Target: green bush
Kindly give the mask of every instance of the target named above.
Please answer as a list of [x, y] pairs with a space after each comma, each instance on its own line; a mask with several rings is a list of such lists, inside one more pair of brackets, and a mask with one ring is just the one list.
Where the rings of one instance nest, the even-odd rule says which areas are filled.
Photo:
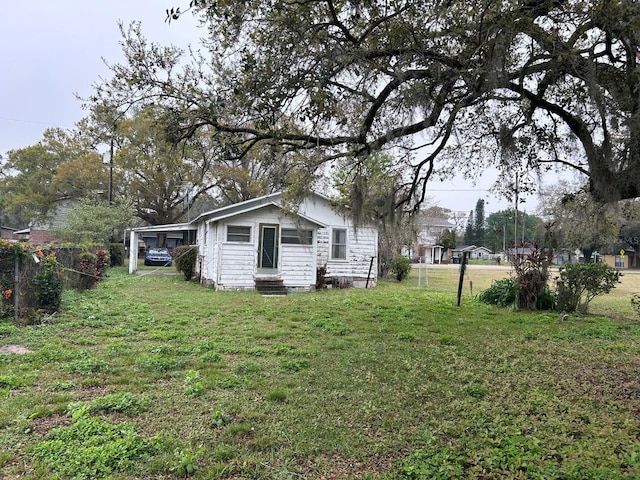
[[124, 244], [120, 243], [111, 243], [109, 246], [110, 267], [121, 266], [125, 263], [126, 252]]
[[50, 314], [58, 311], [60, 307], [63, 288], [63, 283], [61, 278], [59, 265], [54, 255], [43, 256], [41, 257], [40, 272], [36, 274], [31, 283], [34, 288], [34, 293], [37, 300], [37, 305], [38, 309]]
[[[504, 278], [493, 282], [492, 286], [478, 294], [478, 299], [484, 303], [495, 305], [501, 307], [511, 307], [518, 308], [518, 303], [520, 299], [520, 289], [519, 281], [515, 278]], [[535, 308], [539, 310], [549, 310], [553, 309], [556, 302], [556, 295], [549, 287], [545, 285], [535, 298]]]
[[185, 245], [176, 247], [173, 251], [173, 259], [176, 269], [184, 275], [186, 281], [189, 281], [194, 275], [198, 251], [197, 246], [189, 246]]
[[84, 290], [91, 289], [98, 282], [98, 275], [96, 275], [96, 265], [98, 258], [96, 254], [89, 252], [82, 252], [77, 256], [76, 260], [79, 266], [77, 270], [79, 273], [77, 283], [73, 286], [80, 290]]
[[640, 316], [640, 294], [634, 294], [631, 299], [631, 303], [632, 307], [635, 311], [639, 318]]
[[406, 257], [402, 255], [397, 255], [391, 260], [390, 267], [390, 272], [396, 280], [401, 281], [408, 277], [409, 273], [411, 269], [411, 264], [410, 260]]
[[518, 289], [517, 282], [512, 278], [505, 278], [494, 281], [488, 289], [484, 290], [478, 294], [478, 299], [484, 303], [495, 305], [502, 307], [515, 307], [518, 296]]
[[618, 283], [622, 273], [618, 270], [601, 263], [570, 263], [560, 268], [559, 276], [556, 280], [557, 292], [557, 309], [561, 311], [587, 313], [590, 301], [596, 296], [609, 293]]

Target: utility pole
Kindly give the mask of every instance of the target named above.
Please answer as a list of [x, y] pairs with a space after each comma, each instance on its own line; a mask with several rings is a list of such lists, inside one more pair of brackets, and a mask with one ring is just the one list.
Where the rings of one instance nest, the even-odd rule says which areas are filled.
[[518, 237], [517, 233], [518, 215], [518, 194], [519, 192], [518, 173], [516, 173], [515, 182], [515, 205], [514, 228], [514, 247], [517, 248], [517, 241]]
[[113, 135], [115, 135], [115, 123], [114, 125], [114, 131], [111, 137], [110, 142], [110, 147], [109, 170], [109, 175], [108, 198], [108, 203], [110, 207], [113, 202], [113, 178], [114, 156], [114, 139]]

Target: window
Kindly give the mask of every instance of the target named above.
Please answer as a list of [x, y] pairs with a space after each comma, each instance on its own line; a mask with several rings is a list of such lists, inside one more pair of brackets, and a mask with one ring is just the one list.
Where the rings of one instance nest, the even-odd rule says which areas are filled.
[[311, 245], [313, 240], [313, 230], [305, 230], [289, 229], [283, 228], [281, 231], [281, 243], [284, 244]]
[[347, 229], [333, 229], [332, 234], [332, 238], [331, 255], [332, 259], [339, 259], [346, 260], [347, 242]]
[[247, 243], [251, 241], [251, 227], [243, 226], [233, 226], [229, 225], [227, 228], [227, 241], [232, 242], [245, 242]]

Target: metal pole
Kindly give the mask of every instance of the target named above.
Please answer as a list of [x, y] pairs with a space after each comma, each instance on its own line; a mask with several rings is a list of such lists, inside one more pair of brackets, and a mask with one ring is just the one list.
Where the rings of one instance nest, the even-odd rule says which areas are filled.
[[374, 262], [375, 257], [371, 257], [370, 265], [366, 283], [365, 288], [365, 289], [368, 288], [369, 283], [373, 265], [373, 260]]
[[463, 284], [467, 255], [468, 252], [463, 252], [463, 255], [461, 260], [459, 282], [457, 296], [457, 306], [459, 307], [461, 303], [462, 288]]
[[425, 261], [425, 288], [428, 288], [429, 284], [428, 286], [428, 266]]

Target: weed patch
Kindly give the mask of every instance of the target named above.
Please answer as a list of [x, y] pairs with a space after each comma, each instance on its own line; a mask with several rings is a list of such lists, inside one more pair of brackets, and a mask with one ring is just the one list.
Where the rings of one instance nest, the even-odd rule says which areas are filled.
[[127, 392], [120, 392], [96, 398], [89, 402], [89, 408], [91, 412], [100, 413], [116, 412], [128, 415], [137, 415], [148, 410], [151, 403], [151, 398], [147, 395], [138, 395]]
[[129, 472], [141, 459], [151, 456], [155, 451], [153, 442], [140, 436], [136, 431], [136, 424], [126, 423], [115, 424], [83, 414], [76, 417], [70, 426], [58, 428], [51, 431], [46, 440], [36, 445], [33, 451], [34, 457], [45, 464], [50, 471], [64, 478], [85, 479], [104, 478], [115, 472]]

